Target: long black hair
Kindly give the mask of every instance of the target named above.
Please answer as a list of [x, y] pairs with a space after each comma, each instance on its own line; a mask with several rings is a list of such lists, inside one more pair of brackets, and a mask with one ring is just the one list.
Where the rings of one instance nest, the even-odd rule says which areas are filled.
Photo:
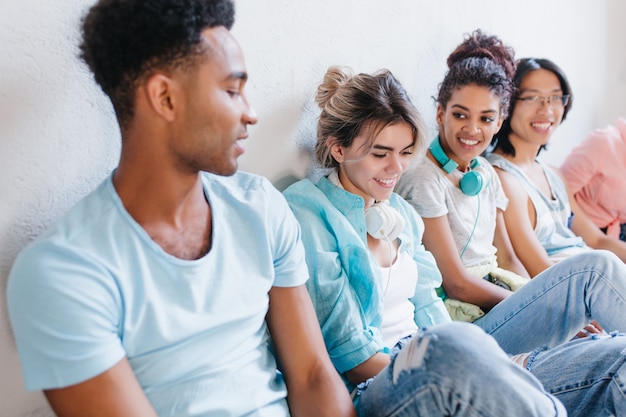
[[[513, 79], [513, 83], [516, 89], [515, 94], [519, 94], [519, 86], [526, 75], [531, 72], [540, 69], [544, 69], [550, 71], [558, 78], [563, 95], [569, 95], [569, 101], [565, 106], [561, 122], [565, 119], [572, 106], [573, 98], [571, 88], [566, 76], [562, 69], [553, 62], [547, 59], [535, 58], [523, 58], [518, 61], [516, 71]], [[508, 137], [512, 134], [511, 123], [515, 106], [515, 99], [510, 102], [510, 109], [507, 117], [503, 123], [501, 128], [492, 140], [492, 150], [500, 149], [504, 154], [508, 155], [515, 156], [515, 150]], [[545, 149], [545, 145], [541, 145], [538, 153]]]

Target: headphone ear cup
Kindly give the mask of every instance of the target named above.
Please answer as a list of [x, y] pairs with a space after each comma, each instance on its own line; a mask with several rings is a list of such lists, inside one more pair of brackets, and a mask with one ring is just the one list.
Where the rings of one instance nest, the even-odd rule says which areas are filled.
[[[481, 192], [484, 186], [485, 182], [483, 175], [478, 170], [481, 165], [478, 159], [474, 158], [470, 163], [471, 171], [464, 174], [459, 182], [459, 187], [464, 194], [470, 196], [474, 196]], [[437, 136], [430, 145], [429, 149], [434, 158], [440, 165], [447, 174], [451, 173], [459, 166], [455, 161], [448, 157], [441, 145], [439, 136]]]
[[463, 175], [459, 183], [459, 187], [463, 193], [469, 196], [474, 196], [478, 194], [482, 191], [484, 182], [485, 182], [481, 173], [477, 170], [473, 170]]
[[390, 207], [393, 213], [394, 220], [393, 221], [393, 226], [387, 236], [389, 240], [394, 240], [399, 237], [404, 228], [405, 224], [404, 218], [394, 209]]
[[376, 203], [365, 211], [365, 221], [368, 234], [377, 239], [381, 239], [385, 238], [391, 240], [397, 239], [404, 227], [404, 219], [398, 212], [386, 203]]

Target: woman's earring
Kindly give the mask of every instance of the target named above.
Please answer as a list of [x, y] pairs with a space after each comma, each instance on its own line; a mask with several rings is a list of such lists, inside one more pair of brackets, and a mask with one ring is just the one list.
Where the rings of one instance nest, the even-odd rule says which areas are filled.
[[331, 155], [335, 160], [338, 163], [343, 163], [344, 159], [344, 156], [340, 145], [335, 143], [335, 144], [331, 145], [330, 147], [330, 151]]

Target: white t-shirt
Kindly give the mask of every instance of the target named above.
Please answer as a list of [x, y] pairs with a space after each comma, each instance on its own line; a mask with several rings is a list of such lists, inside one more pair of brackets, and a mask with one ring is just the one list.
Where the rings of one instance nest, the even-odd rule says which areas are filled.
[[405, 198], [423, 218], [433, 218], [447, 215], [454, 240], [464, 266], [469, 267], [487, 263], [491, 261], [496, 252], [493, 242], [495, 231], [495, 223], [497, 209], [505, 210], [508, 202], [498, 177], [493, 168], [484, 158], [478, 157], [486, 184], [484, 189], [476, 196], [468, 196], [449, 180], [446, 173], [434, 162], [426, 157], [410, 170], [404, 173], [396, 187], [396, 192]]

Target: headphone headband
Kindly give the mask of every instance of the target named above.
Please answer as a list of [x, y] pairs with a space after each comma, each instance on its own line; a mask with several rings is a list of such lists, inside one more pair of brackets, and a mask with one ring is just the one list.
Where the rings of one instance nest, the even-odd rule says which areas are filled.
[[444, 171], [449, 174], [457, 168], [458, 164], [453, 160], [449, 158], [443, 149], [440, 142], [439, 135], [431, 142], [429, 149], [433, 156], [441, 166]]

